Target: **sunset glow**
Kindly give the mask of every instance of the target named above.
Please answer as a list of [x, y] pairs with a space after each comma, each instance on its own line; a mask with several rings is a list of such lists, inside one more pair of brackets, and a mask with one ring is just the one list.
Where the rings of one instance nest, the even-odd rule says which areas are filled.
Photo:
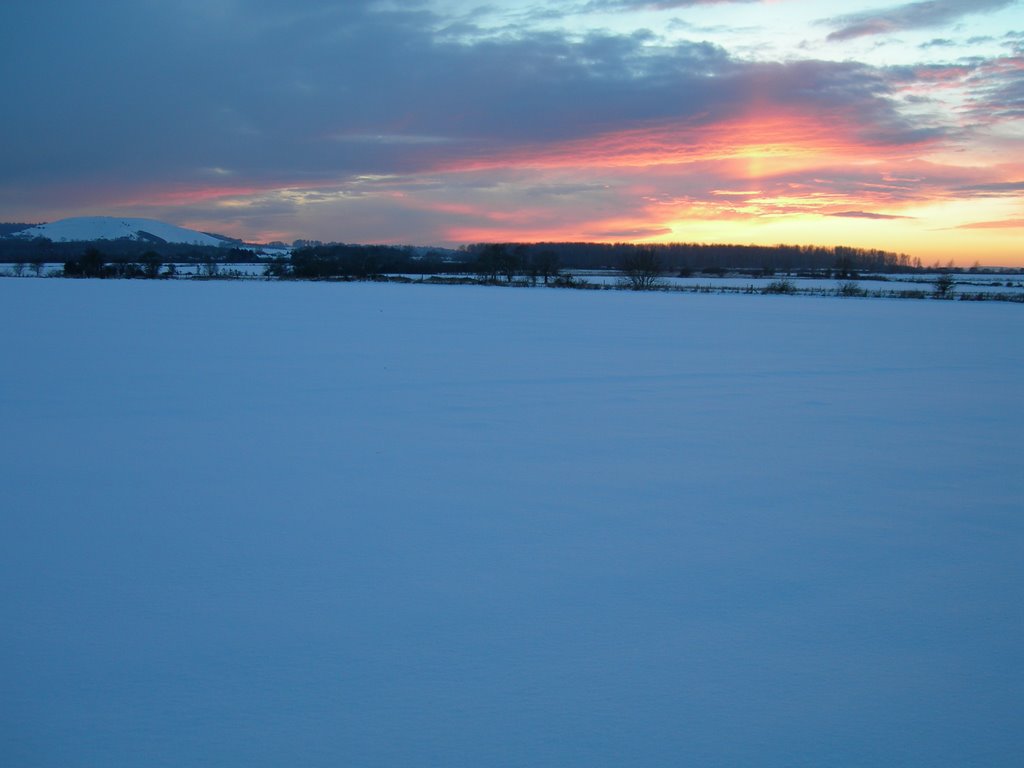
[[[484, 9], [452, 0], [430, 0], [417, 9], [370, 0], [339, 5], [315, 0], [293, 10], [240, 1], [215, 13], [194, 1], [174, 13], [125, 5], [117, 21], [72, 7], [52, 50], [8, 31], [34, 22], [38, 9], [4, 9], [5, 67], [20, 74], [12, 101], [20, 107], [0, 129], [0, 220], [35, 221], [89, 214], [148, 216], [251, 240], [294, 239], [451, 245], [473, 241], [552, 240], [841, 244], [906, 252], [927, 262], [1024, 266], [1024, 8], [1018, 1], [882, 4], [851, 0], [825, 7], [809, 1], [552, 3], [544, 14], [525, 1]], [[88, 31], [103, 51], [142, 18], [158, 35], [143, 67], [117, 69], [67, 41]], [[182, 41], [201, 32], [219, 41], [216, 52], [190, 49], [185, 63]], [[214, 54], [242, 62], [235, 73], [213, 65]], [[71, 71], [90, 71], [90, 84], [72, 83]], [[74, 122], [55, 118], [77, 103]]]

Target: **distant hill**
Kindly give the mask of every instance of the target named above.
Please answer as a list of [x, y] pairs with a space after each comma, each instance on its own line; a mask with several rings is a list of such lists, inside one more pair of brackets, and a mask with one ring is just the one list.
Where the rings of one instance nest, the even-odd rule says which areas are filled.
[[0, 222], [0, 237], [6, 237], [30, 228], [36, 226], [35, 224], [23, 223]]
[[239, 247], [239, 241], [213, 235], [181, 227], [157, 220], [140, 218], [94, 217], [75, 217], [30, 227], [13, 233], [9, 236], [24, 239], [43, 237], [55, 242], [88, 242], [102, 240], [118, 240], [122, 239], [159, 244], [165, 243], [210, 246]]
[[0, 224], [0, 263], [61, 262], [79, 257], [89, 248], [97, 249], [112, 261], [135, 261], [153, 251], [167, 261], [192, 262], [243, 262], [261, 258], [282, 258], [290, 255], [290, 247], [247, 244], [240, 240], [212, 233], [200, 232], [153, 219], [96, 216], [69, 218], [43, 224]]

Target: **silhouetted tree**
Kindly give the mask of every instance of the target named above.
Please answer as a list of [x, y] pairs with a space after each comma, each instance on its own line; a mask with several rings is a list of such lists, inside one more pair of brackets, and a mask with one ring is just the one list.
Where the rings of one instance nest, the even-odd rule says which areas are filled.
[[264, 276], [270, 278], [281, 278], [289, 276], [291, 268], [288, 260], [283, 258], [274, 258], [264, 268]]
[[620, 261], [620, 271], [628, 287], [634, 290], [649, 290], [657, 286], [663, 271], [663, 265], [656, 251], [651, 248], [638, 248], [631, 253], [627, 253]]
[[559, 263], [557, 254], [552, 249], [544, 249], [534, 254], [531, 260], [531, 264], [534, 274], [539, 275], [543, 280], [546, 286], [549, 282], [550, 278], [557, 276], [559, 269]]
[[220, 268], [218, 263], [212, 255], [207, 257], [202, 266], [202, 275], [209, 278], [215, 277], [219, 274]]
[[498, 269], [505, 278], [507, 282], [511, 283], [516, 275], [520, 270], [522, 265], [521, 246], [511, 247], [505, 245], [501, 245], [496, 257]]
[[107, 277], [106, 256], [96, 248], [90, 248], [78, 258], [65, 261], [64, 268], [64, 275], [70, 277]]
[[163, 265], [162, 259], [157, 252], [151, 250], [142, 255], [142, 260], [143, 270], [145, 277], [152, 279], [156, 278], [160, 276], [160, 270]]
[[474, 272], [483, 280], [487, 282], [497, 282], [497, 278], [502, 269], [502, 260], [505, 254], [506, 247], [502, 244], [491, 243], [483, 246], [478, 253], [473, 265]]
[[834, 266], [835, 278], [841, 280], [857, 279], [858, 275], [854, 267], [854, 260], [848, 255], [843, 255], [837, 259]]

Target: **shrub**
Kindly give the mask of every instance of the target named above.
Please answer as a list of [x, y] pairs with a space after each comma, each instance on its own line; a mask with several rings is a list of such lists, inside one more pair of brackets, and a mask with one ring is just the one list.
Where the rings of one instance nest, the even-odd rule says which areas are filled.
[[860, 287], [859, 283], [855, 281], [845, 281], [839, 284], [837, 291], [838, 295], [846, 297], [860, 297], [866, 295], [866, 291]]
[[955, 280], [949, 273], [940, 275], [935, 281], [933, 285], [934, 293], [936, 298], [951, 298], [955, 289]]
[[792, 294], [796, 292], [795, 285], [789, 279], [782, 279], [773, 281], [762, 289], [762, 294]]
[[551, 281], [550, 285], [554, 287], [565, 288], [588, 288], [592, 287], [591, 283], [582, 278], [574, 276], [570, 273], [560, 273]]

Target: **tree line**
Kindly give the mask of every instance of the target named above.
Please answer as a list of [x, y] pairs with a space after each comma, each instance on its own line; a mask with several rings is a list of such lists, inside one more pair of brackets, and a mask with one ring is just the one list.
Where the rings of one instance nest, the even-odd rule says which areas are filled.
[[166, 262], [189, 263], [201, 264], [211, 260], [221, 263], [250, 263], [258, 258], [251, 250], [226, 246], [209, 246], [175, 243], [156, 243], [134, 240], [126, 238], [85, 242], [55, 242], [43, 237], [28, 239], [12, 237], [0, 237], [0, 263], [32, 263], [39, 261], [46, 263], [61, 263], [81, 257], [84, 251], [91, 248], [101, 252], [109, 262], [127, 263], [140, 261], [145, 254], [156, 253]]
[[[752, 245], [686, 243], [655, 244], [568, 242], [544, 242], [525, 244], [502, 244], [504, 249], [515, 253], [528, 262], [542, 254], [554, 259], [565, 269], [619, 269], [623, 262], [635, 259], [639, 253], [653, 253], [664, 271], [672, 274], [734, 270], [759, 271], [766, 274], [779, 272], [839, 270], [849, 272], [892, 272], [911, 271], [923, 268], [920, 259], [912, 259], [909, 255], [877, 249], [867, 249], [844, 246]], [[463, 249], [473, 260], [494, 247], [492, 243], [468, 245]]]
[[334, 244], [303, 247], [295, 250], [290, 259], [277, 261], [276, 276], [302, 278], [363, 278], [396, 273], [421, 274], [473, 273], [486, 282], [511, 281], [520, 276], [547, 283], [565, 269], [641, 270], [658, 274], [686, 275], [697, 272], [714, 274], [732, 270], [761, 274], [807, 271], [833, 274], [839, 278], [852, 278], [863, 272], [907, 272], [923, 268], [919, 260], [913, 260], [907, 255], [880, 250], [847, 247], [686, 244], [645, 245], [625, 243], [612, 244], [563, 242], [542, 243], [480, 243], [463, 246], [457, 252], [421, 254], [409, 247]]
[[307, 279], [342, 278], [364, 279], [387, 274], [410, 274], [421, 275], [455, 273], [464, 271], [465, 265], [448, 259], [439, 251], [422, 251], [408, 246], [328, 244], [303, 247], [294, 250], [289, 258], [274, 260], [268, 270], [270, 276]]
[[[901, 253], [843, 246], [749, 245], [682, 243], [658, 244], [563, 242], [523, 243], [475, 243], [455, 250], [414, 248], [407, 246], [343, 244], [311, 244], [295, 249], [289, 256], [270, 260], [260, 259], [252, 251], [233, 247], [140, 242], [127, 239], [97, 241], [92, 243], [54, 242], [44, 238], [30, 239], [0, 238], [0, 262], [23, 265], [63, 262], [70, 277], [98, 271], [91, 263], [100, 257], [109, 268], [98, 272], [132, 274], [145, 273], [144, 264], [158, 257], [162, 263], [218, 264], [267, 262], [267, 276], [303, 279], [364, 279], [389, 274], [431, 275], [474, 274], [483, 282], [511, 282], [518, 277], [548, 283], [565, 270], [613, 270], [646, 272], [645, 282], [662, 275], [721, 274], [731, 270], [747, 274], [810, 273], [851, 280], [861, 273], [913, 272], [924, 268], [920, 260]], [[83, 261], [85, 251], [92, 254]]]

